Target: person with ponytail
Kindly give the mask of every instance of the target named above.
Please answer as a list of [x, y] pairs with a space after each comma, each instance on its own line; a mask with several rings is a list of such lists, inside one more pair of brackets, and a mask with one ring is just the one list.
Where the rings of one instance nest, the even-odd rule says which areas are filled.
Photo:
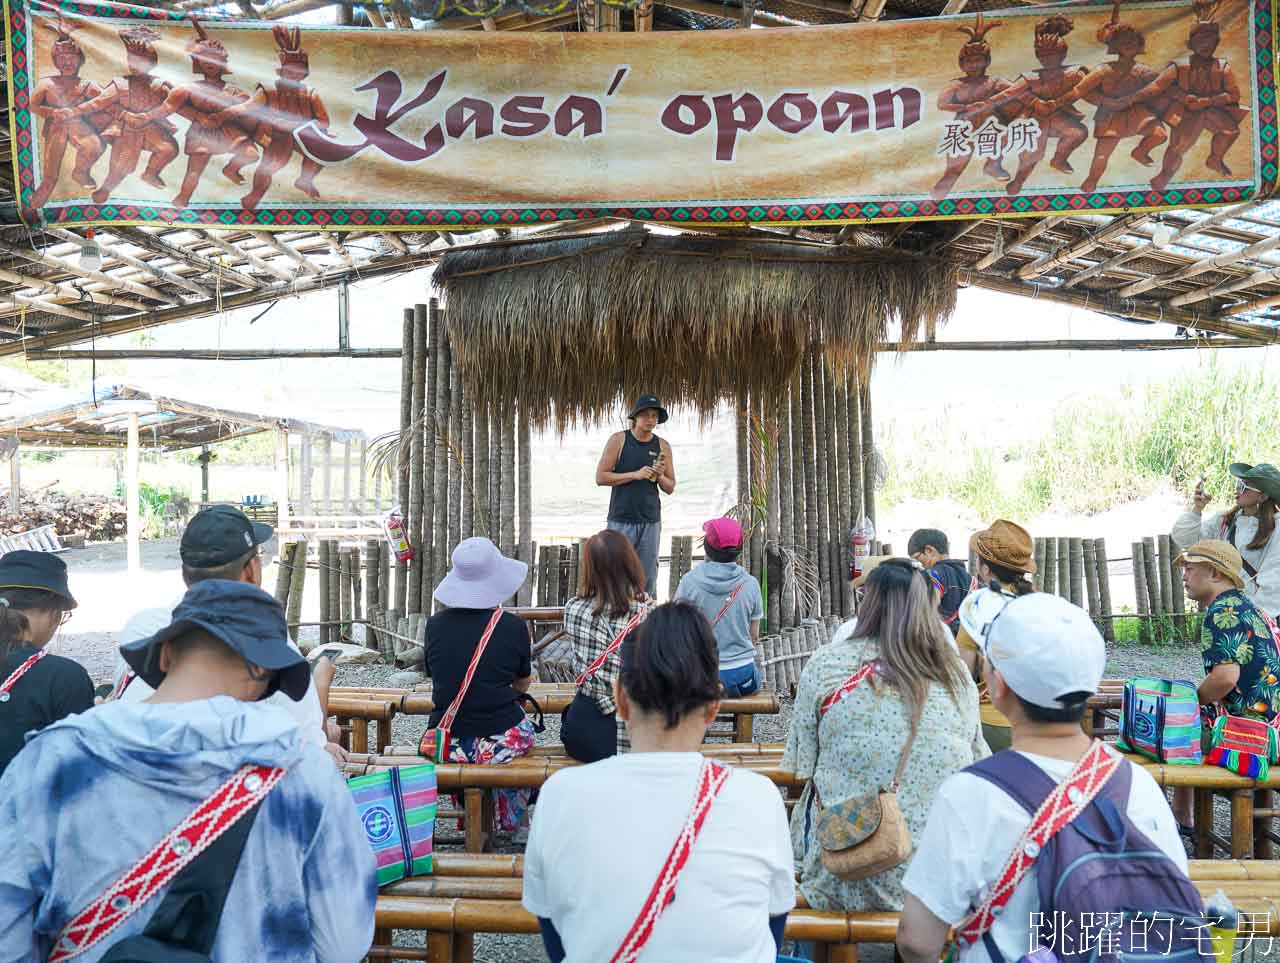
[[875, 793], [898, 780], [897, 800], [913, 837], [923, 831], [932, 799], [943, 779], [989, 753], [980, 735], [977, 689], [956, 652], [949, 632], [937, 616], [935, 591], [919, 562], [904, 558], [885, 558], [868, 574], [856, 624], [850, 631], [848, 622], [810, 658], [802, 673], [781, 768], [809, 782], [791, 815], [791, 836], [801, 892], [812, 908], [835, 911], [902, 910], [904, 896], [902, 885], [905, 863], [864, 879], [846, 879], [827, 870], [816, 831], [821, 812], [846, 801]]
[[984, 737], [992, 752], [1008, 748], [1011, 741], [1011, 723], [991, 702], [982, 678], [982, 663], [979, 646], [981, 627], [990, 621], [989, 614], [998, 598], [1003, 597], [1003, 602], [1036, 591], [1030, 577], [1038, 570], [1034, 558], [1034, 542], [1030, 533], [1014, 522], [998, 519], [989, 528], [974, 534], [970, 544], [978, 560], [976, 576], [981, 588], [967, 597], [960, 607], [960, 630], [956, 639], [961, 655], [979, 689], [981, 718]]
[[1236, 479], [1236, 503], [1229, 511], [1215, 513], [1204, 519], [1203, 513], [1210, 500], [1202, 478], [1194, 493], [1190, 509], [1177, 519], [1172, 529], [1172, 539], [1183, 552], [1204, 539], [1225, 541], [1240, 553], [1244, 566], [1244, 596], [1274, 619], [1280, 617], [1280, 549], [1274, 549], [1279, 539], [1275, 537], [1277, 506], [1280, 501], [1280, 470], [1271, 464], [1232, 463], [1228, 470]]
[[[542, 787], [525, 856], [523, 906], [540, 920], [546, 952], [553, 963], [634, 958], [619, 951], [643, 952], [638, 958], [673, 963], [731, 960], [741, 963], [775, 963], [786, 917], [795, 904], [795, 886], [785, 810], [776, 788], [765, 777], [741, 768], [720, 766], [699, 753], [706, 730], [717, 714], [720, 689], [718, 650], [709, 620], [694, 604], [677, 601], [656, 607], [622, 642], [620, 671], [613, 687], [617, 713], [629, 728], [631, 752], [556, 772]], [[652, 896], [657, 880], [665, 877], [677, 895], [670, 902]], [[666, 870], [678, 865], [678, 852], [688, 857], [673, 879]], [[694, 837], [686, 850], [680, 846], [689, 830]]]
[[46, 653], [46, 647], [77, 605], [68, 588], [66, 564], [58, 557], [48, 553], [20, 550], [0, 556], [0, 774], [24, 746], [26, 734], [46, 727], [66, 717], [87, 710], [94, 705], [94, 686], [86, 670], [74, 660]]

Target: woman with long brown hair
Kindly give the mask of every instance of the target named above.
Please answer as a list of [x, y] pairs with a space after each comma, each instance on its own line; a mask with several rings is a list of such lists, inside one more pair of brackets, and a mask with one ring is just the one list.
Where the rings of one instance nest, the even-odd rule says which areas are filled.
[[565, 604], [564, 628], [573, 645], [575, 670], [578, 674], [578, 688], [574, 699], [562, 716], [561, 739], [569, 756], [583, 762], [593, 762], [616, 754], [619, 742], [627, 738], [617, 722], [613, 686], [619, 670], [618, 648], [627, 635], [647, 613], [652, 602], [645, 593], [646, 574], [640, 558], [626, 536], [614, 530], [604, 530], [586, 540], [581, 557], [581, 578], [578, 595]]
[[802, 672], [782, 767], [809, 782], [791, 817], [792, 846], [800, 869], [799, 886], [811, 907], [827, 910], [902, 910], [904, 895], [901, 885], [906, 863], [871, 877], [851, 880], [835, 875], [825, 867], [815, 829], [824, 810], [890, 787], [899, 771], [897, 799], [913, 838], [922, 833], [934, 795], [944, 778], [989, 754], [980, 731], [977, 691], [935, 610], [933, 591], [919, 563], [899, 558], [883, 561], [868, 577], [858, 619], [852, 630], [837, 631], [831, 643], [818, 649]]
[[1202, 478], [1194, 493], [1191, 508], [1174, 523], [1172, 538], [1183, 551], [1202, 539], [1214, 539], [1228, 542], [1239, 551], [1244, 563], [1245, 595], [1273, 618], [1280, 617], [1280, 551], [1274, 548], [1279, 539], [1275, 537], [1277, 506], [1280, 501], [1280, 470], [1270, 464], [1232, 463], [1228, 470], [1236, 479], [1236, 503], [1229, 511], [1215, 513], [1204, 519], [1203, 513], [1210, 500]]

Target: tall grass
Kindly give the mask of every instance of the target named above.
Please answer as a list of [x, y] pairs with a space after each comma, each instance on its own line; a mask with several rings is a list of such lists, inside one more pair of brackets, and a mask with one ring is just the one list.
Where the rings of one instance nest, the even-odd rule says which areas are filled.
[[[1118, 398], [1113, 395], [1073, 401], [1056, 410], [1042, 438], [1021, 448], [996, 448], [987, 438], [959, 429], [934, 428], [910, 445], [889, 447], [890, 474], [884, 497], [889, 504], [906, 497], [949, 498], [972, 509], [985, 519], [1000, 516], [1028, 519], [1050, 508], [1089, 515], [1149, 495], [1165, 482], [1185, 492], [1204, 474], [1207, 488], [1218, 503], [1233, 498], [1235, 481], [1226, 470], [1231, 461], [1280, 463], [1280, 383], [1264, 371], [1250, 372], [1225, 370], [1215, 359], [1203, 370], [1141, 389], [1126, 388]], [[1008, 464], [1003, 481], [997, 466]]]

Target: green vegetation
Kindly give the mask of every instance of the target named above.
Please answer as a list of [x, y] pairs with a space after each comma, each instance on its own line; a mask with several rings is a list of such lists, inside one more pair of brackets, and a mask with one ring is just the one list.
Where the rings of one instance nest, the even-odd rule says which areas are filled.
[[1170, 645], [1179, 646], [1198, 646], [1204, 616], [1189, 611], [1185, 616], [1186, 624], [1186, 632], [1178, 632], [1174, 617], [1166, 616], [1151, 620], [1152, 638], [1150, 643], [1144, 643], [1140, 641], [1139, 629], [1140, 619], [1135, 616], [1119, 616], [1113, 620], [1117, 646], [1134, 646], [1142, 644], [1151, 644], [1157, 647]]
[[[1234, 495], [1234, 481], [1225, 470], [1232, 460], [1280, 462], [1280, 429], [1272, 415], [1280, 406], [1280, 381], [1260, 369], [1254, 373], [1225, 370], [1214, 360], [1202, 371], [1140, 390], [1126, 389], [1119, 397], [1096, 397], [1070, 403], [1057, 410], [1042, 439], [1022, 448], [996, 448], [979, 429], [941, 429], [911, 444], [889, 447], [890, 471], [883, 497], [890, 505], [907, 497], [948, 498], [970, 507], [982, 517], [1032, 518], [1051, 507], [1077, 513], [1092, 513], [1147, 496], [1166, 481], [1182, 492], [1191, 489], [1203, 473], [1216, 502], [1229, 501]], [[954, 454], [939, 464], [937, 451]]]

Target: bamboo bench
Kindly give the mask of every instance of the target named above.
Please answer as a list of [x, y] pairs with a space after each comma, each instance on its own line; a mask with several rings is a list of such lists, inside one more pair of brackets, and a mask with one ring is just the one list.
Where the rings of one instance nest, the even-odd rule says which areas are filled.
[[[435, 706], [430, 691], [387, 688], [364, 688], [334, 687], [330, 690], [329, 713], [346, 718], [358, 718], [363, 707], [389, 702], [395, 706], [396, 712], [406, 715], [425, 715], [434, 711]], [[721, 700], [719, 713], [733, 718], [733, 742], [748, 743], [754, 739], [754, 715], [777, 715], [782, 709], [776, 693], [764, 691], [748, 696]], [[556, 714], [563, 712], [573, 700], [577, 688], [571, 684], [534, 684], [529, 691], [545, 713]]]
[[[372, 960], [425, 960], [431, 963], [470, 963], [474, 958], [474, 934], [478, 932], [537, 934], [537, 920], [521, 907], [523, 857], [461, 854], [437, 854], [431, 876], [393, 883], [379, 891], [376, 914], [377, 933], [368, 957]], [[1221, 888], [1241, 912], [1252, 914], [1250, 932], [1253, 937], [1280, 935], [1280, 862], [1198, 861], [1190, 863], [1190, 877], [1206, 899]], [[797, 906], [787, 920], [786, 937], [819, 943], [819, 958], [832, 963], [856, 962], [858, 943], [889, 943], [895, 939], [899, 914], [890, 912], [835, 912], [810, 909], [799, 892]], [[390, 931], [394, 929], [427, 930], [426, 949], [391, 948]]]

